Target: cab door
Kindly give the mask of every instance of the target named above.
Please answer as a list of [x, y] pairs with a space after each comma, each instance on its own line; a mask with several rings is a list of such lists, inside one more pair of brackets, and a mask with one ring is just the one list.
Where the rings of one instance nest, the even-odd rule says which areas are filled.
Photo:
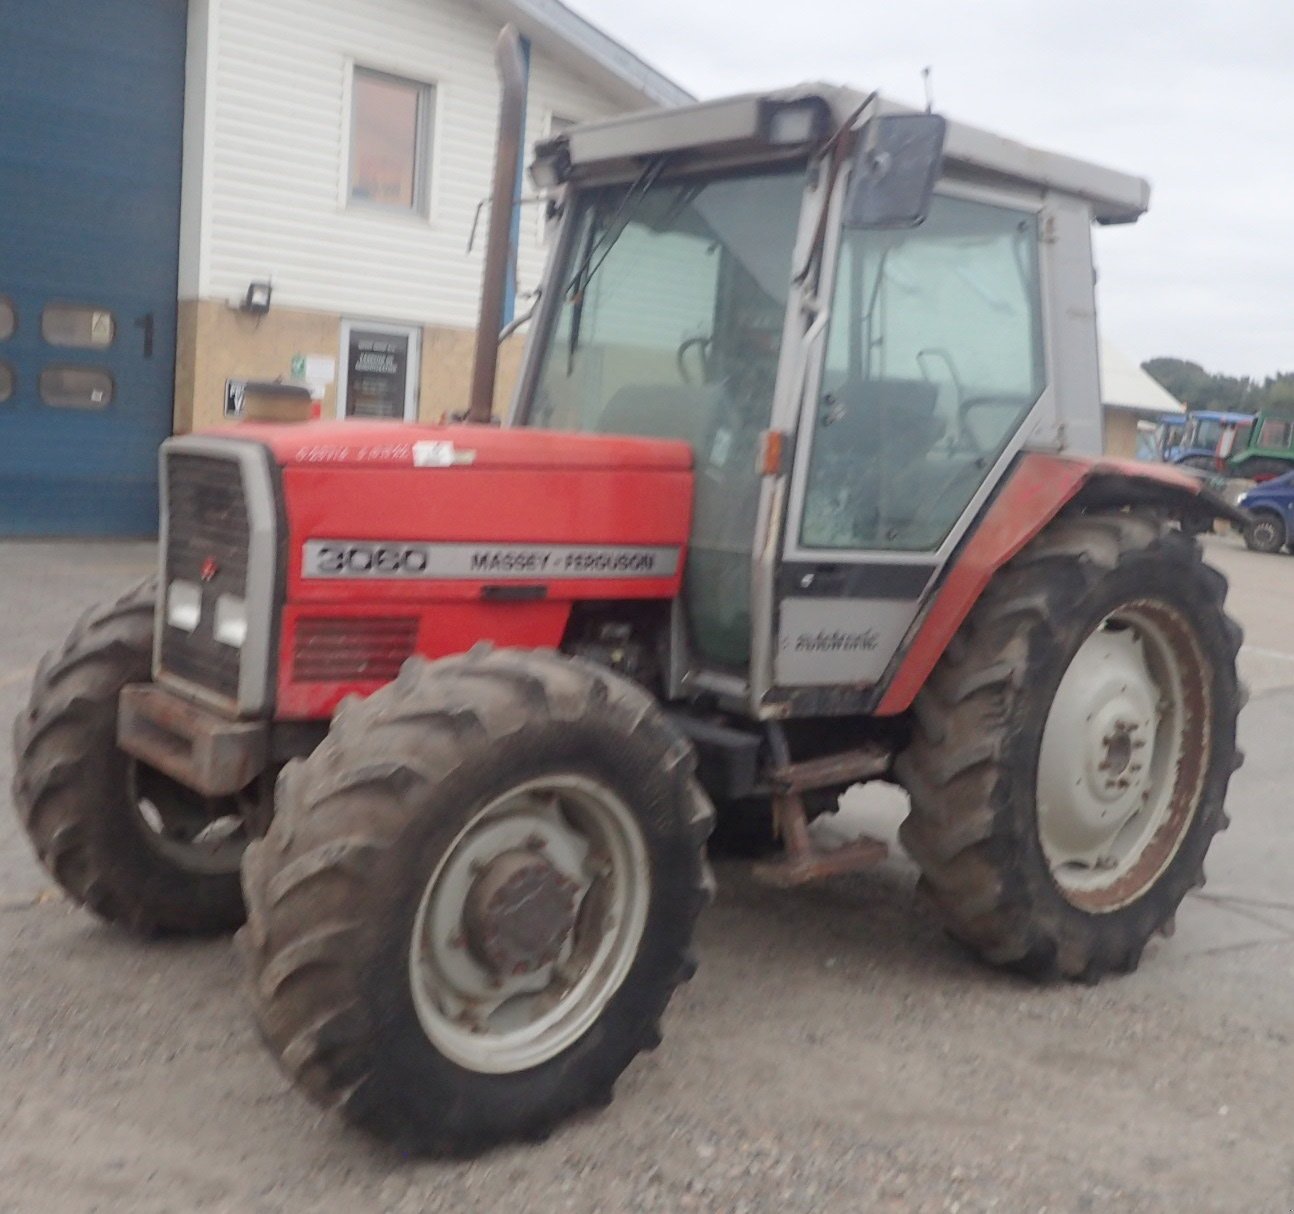
[[968, 193], [940, 193], [920, 227], [897, 230], [845, 230], [841, 237], [823, 358], [801, 413], [783, 551], [774, 589], [772, 686], [764, 701], [806, 696], [818, 711], [856, 711], [866, 708], [958, 541], [1009, 466], [1045, 401], [1047, 380], [1039, 250], [1039, 205]]

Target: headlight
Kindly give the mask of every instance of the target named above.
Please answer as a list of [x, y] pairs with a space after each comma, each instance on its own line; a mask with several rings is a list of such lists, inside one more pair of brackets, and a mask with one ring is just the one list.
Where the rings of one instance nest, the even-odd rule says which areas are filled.
[[245, 600], [238, 596], [223, 594], [217, 598], [213, 634], [216, 641], [234, 648], [241, 648], [246, 640], [248, 624]]
[[201, 619], [201, 590], [198, 584], [189, 581], [175, 580], [168, 586], [166, 600], [166, 620], [168, 625], [192, 634]]

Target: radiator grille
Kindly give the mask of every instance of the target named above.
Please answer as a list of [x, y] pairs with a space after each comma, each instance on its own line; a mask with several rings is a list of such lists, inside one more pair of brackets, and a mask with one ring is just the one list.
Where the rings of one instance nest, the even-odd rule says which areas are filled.
[[176, 452], [167, 456], [167, 522], [166, 583], [181, 579], [202, 587], [202, 610], [199, 624], [192, 633], [166, 625], [162, 636], [161, 667], [169, 673], [236, 701], [238, 693], [240, 650], [218, 642], [213, 635], [216, 601], [222, 593], [245, 598], [250, 528], [240, 463], [207, 455]]
[[297, 621], [293, 657], [293, 680], [300, 682], [388, 682], [396, 677], [402, 664], [416, 650], [418, 618], [370, 618], [302, 617]]

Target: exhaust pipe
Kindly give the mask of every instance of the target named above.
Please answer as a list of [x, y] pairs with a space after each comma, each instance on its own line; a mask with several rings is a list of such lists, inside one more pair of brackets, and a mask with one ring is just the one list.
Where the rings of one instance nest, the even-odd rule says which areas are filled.
[[527, 75], [521, 39], [516, 27], [508, 23], [500, 33], [496, 46], [496, 64], [501, 86], [500, 116], [478, 324], [469, 405], [465, 421], [485, 425], [491, 420], [507, 279], [510, 268], [512, 221], [515, 201], [517, 166], [522, 147]]

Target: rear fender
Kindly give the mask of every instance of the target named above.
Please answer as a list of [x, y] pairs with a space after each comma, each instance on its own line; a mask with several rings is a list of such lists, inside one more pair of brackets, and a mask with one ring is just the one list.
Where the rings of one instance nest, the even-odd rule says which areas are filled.
[[1243, 526], [1245, 514], [1207, 489], [1201, 480], [1174, 468], [1128, 460], [1024, 453], [947, 566], [941, 580], [901, 646], [875, 713], [884, 717], [906, 711], [993, 576], [1064, 509], [1114, 509], [1127, 506], [1157, 509], [1180, 520], [1183, 528], [1192, 534], [1208, 530], [1219, 517]]

